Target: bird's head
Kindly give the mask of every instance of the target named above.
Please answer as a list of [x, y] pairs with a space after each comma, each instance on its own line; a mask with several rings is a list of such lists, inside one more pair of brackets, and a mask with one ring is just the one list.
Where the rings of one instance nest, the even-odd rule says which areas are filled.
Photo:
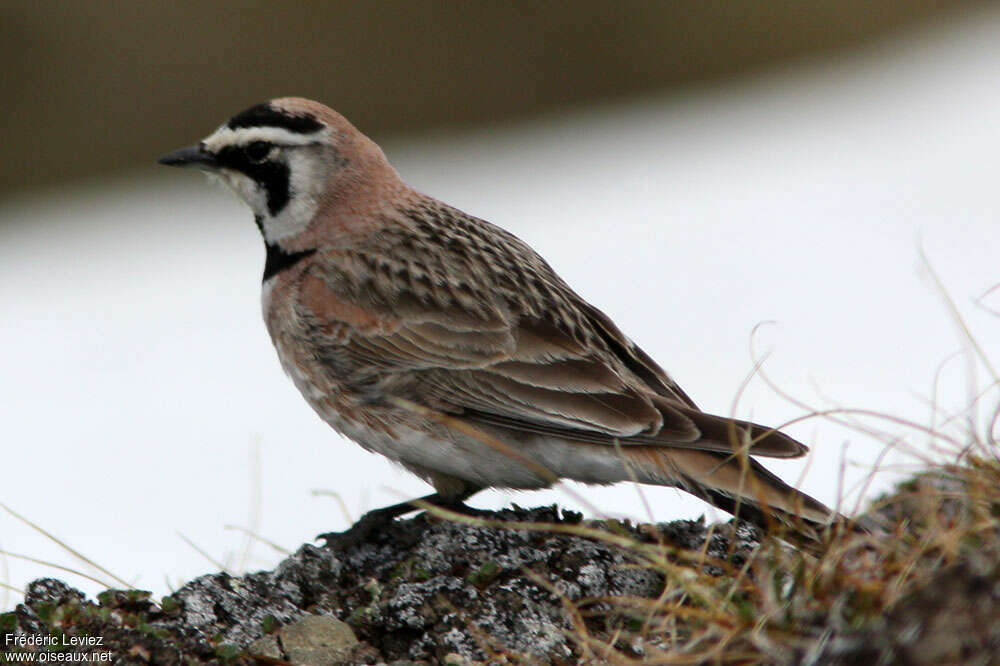
[[234, 116], [199, 143], [167, 154], [158, 161], [164, 165], [197, 168], [215, 175], [249, 205], [266, 242], [271, 245], [303, 234], [320, 211], [371, 182], [385, 180], [385, 173], [394, 173], [379, 148], [339, 114], [323, 105], [306, 99], [289, 97], [276, 99], [252, 107]]

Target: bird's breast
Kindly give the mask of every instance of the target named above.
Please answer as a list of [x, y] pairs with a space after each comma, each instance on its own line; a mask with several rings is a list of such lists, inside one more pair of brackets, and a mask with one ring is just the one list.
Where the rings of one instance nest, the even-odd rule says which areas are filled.
[[321, 418], [340, 432], [356, 439], [358, 429], [385, 432], [388, 426], [356, 387], [357, 362], [349, 360], [337, 340], [336, 328], [342, 324], [328, 312], [319, 314], [310, 304], [309, 278], [292, 280], [288, 276], [280, 275], [264, 282], [261, 297], [262, 315], [282, 368], [309, 404]]

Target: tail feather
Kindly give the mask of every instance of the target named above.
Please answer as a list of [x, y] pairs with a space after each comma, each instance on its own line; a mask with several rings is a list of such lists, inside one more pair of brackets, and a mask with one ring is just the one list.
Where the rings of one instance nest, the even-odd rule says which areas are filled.
[[665, 450], [661, 448], [644, 447], [640, 449], [623, 449], [637, 472], [639, 482], [676, 486], [737, 517], [765, 529], [780, 526], [804, 537], [809, 541], [815, 540], [823, 529], [833, 524], [846, 522], [846, 518], [817, 500], [787, 484], [752, 458], [693, 450]]
[[725, 451], [734, 450], [744, 443], [749, 444], [748, 453], [759, 456], [783, 458], [800, 457], [808, 451], [807, 447], [791, 437], [777, 430], [746, 421], [713, 415], [694, 409], [673, 407], [694, 423], [701, 435], [695, 443], [695, 448], [699, 445], [705, 446], [707, 442], [721, 443]]

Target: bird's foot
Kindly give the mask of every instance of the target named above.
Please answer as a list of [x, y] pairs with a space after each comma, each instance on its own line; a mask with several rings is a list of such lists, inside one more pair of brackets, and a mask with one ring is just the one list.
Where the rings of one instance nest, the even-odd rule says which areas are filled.
[[366, 541], [377, 531], [383, 528], [391, 522], [396, 514], [390, 513], [380, 509], [376, 509], [365, 514], [349, 528], [342, 532], [330, 532], [317, 535], [316, 540], [321, 539], [325, 541], [327, 547], [342, 551], [361, 544]]
[[[420, 510], [419, 506], [413, 501], [409, 501], [367, 512], [352, 526], [344, 532], [333, 532], [320, 534], [315, 538], [324, 540], [327, 547], [343, 550], [360, 544], [366, 541], [377, 531], [385, 528], [395, 517]], [[472, 508], [464, 504], [464, 500], [475, 491], [469, 491], [457, 497], [442, 497], [436, 493], [422, 498], [416, 501], [447, 509], [471, 516], [491, 515], [491, 512]]]
[[323, 539], [328, 547], [332, 547], [342, 550], [359, 544], [365, 541], [377, 530], [382, 529], [392, 521], [395, 517], [420, 510], [419, 502], [448, 508], [459, 507], [462, 512], [472, 512], [476, 510], [464, 506], [463, 501], [475, 491], [471, 490], [457, 497], [443, 497], [436, 493], [423, 497], [418, 500], [404, 502], [370, 511], [365, 514], [352, 526], [344, 532], [335, 532], [320, 534], [315, 538]]
[[[470, 517], [480, 517], [485, 518], [494, 516], [495, 512], [490, 510], [474, 508], [462, 502], [453, 502], [455, 503], [441, 504], [439, 508], [455, 513]], [[436, 513], [432, 509], [425, 512], [426, 518], [447, 522], [450, 518]]]

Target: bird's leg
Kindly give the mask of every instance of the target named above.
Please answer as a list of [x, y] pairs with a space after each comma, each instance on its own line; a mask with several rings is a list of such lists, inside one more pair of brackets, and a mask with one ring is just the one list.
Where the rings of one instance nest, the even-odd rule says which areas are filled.
[[334, 546], [341, 549], [356, 545], [364, 541], [372, 532], [383, 527], [397, 517], [421, 509], [416, 503], [424, 503], [465, 513], [472, 513], [476, 511], [463, 503], [479, 489], [463, 491], [460, 495], [441, 496], [438, 492], [419, 498], [372, 510], [366, 513], [347, 530], [343, 532], [333, 532], [320, 534], [315, 538], [325, 540], [327, 546]]

